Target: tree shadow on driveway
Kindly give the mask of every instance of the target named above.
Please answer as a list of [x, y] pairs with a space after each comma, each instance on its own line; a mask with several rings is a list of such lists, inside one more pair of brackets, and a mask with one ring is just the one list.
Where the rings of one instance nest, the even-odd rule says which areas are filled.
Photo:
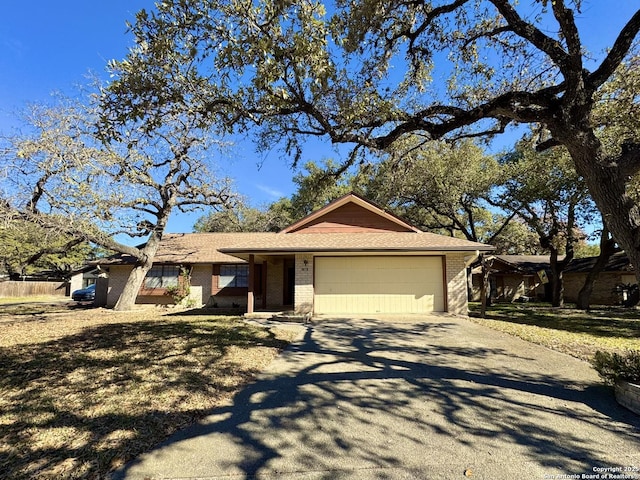
[[608, 389], [598, 386], [598, 378], [587, 364], [561, 354], [482, 328], [463, 319], [441, 317], [428, 322], [405, 324], [368, 320], [330, 321], [308, 328], [304, 340], [290, 347], [257, 381], [238, 394], [230, 405], [215, 410], [205, 421], [181, 432], [150, 453], [125, 466], [114, 478], [197, 477], [213, 478], [233, 475], [243, 478], [282, 476], [313, 478], [446, 478], [462, 476], [464, 471], [474, 471], [474, 478], [540, 478], [544, 475], [591, 473], [594, 467], [639, 465], [640, 459], [640, 419], [617, 405]]

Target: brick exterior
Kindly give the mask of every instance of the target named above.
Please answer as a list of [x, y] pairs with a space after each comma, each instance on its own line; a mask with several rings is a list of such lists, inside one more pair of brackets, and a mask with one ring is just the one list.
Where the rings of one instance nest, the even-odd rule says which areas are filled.
[[[212, 295], [212, 264], [194, 266], [191, 273], [191, 289], [190, 298], [196, 306], [204, 305], [225, 308], [236, 306], [247, 307], [247, 295]], [[446, 254], [444, 264], [446, 281], [447, 305], [449, 313], [467, 315], [465, 253]], [[294, 308], [297, 313], [313, 312], [314, 288], [314, 260], [312, 254], [295, 254], [295, 275]], [[275, 257], [269, 260], [266, 265], [267, 279], [266, 291], [267, 299], [267, 308], [282, 308], [284, 293], [284, 258]], [[132, 267], [128, 266], [110, 266], [109, 285], [107, 296], [107, 307], [113, 307], [121, 294]], [[139, 295], [135, 303], [172, 304], [173, 300], [167, 295]], [[256, 308], [261, 304], [261, 296], [256, 296]]]
[[212, 264], [207, 264], [205, 265], [194, 265], [191, 272], [191, 282], [189, 299], [197, 306], [199, 306], [207, 304], [211, 295], [212, 273]]
[[314, 265], [314, 260], [312, 254], [296, 254], [295, 259], [295, 274], [294, 307], [295, 311], [299, 313], [308, 313], [313, 311], [314, 289], [313, 283], [314, 279], [313, 271]]
[[114, 307], [118, 300], [122, 292], [133, 267], [129, 265], [125, 265], [121, 266], [109, 266], [109, 285], [107, 295], [107, 307]]
[[[602, 272], [596, 280], [590, 300], [590, 304], [595, 305], [617, 305], [621, 303], [621, 296], [613, 291], [616, 286], [623, 283], [635, 283], [635, 277], [627, 273], [623, 274], [619, 272]], [[587, 275], [586, 273], [564, 273], [564, 295], [565, 301], [573, 303], [577, 301], [577, 297], [580, 290], [583, 286]]]
[[[442, 281], [446, 288], [445, 308], [449, 313], [467, 314], [466, 278], [464, 260], [471, 252], [492, 250], [486, 245], [453, 237], [423, 232], [394, 215], [354, 194], [347, 194], [278, 233], [230, 233], [168, 234], [164, 236], [155, 258], [155, 262], [166, 265], [197, 265], [192, 272], [190, 298], [196, 304], [226, 306], [230, 303], [247, 306], [247, 287], [218, 287], [216, 265], [230, 263], [243, 264], [248, 258], [267, 259], [261, 266], [266, 272], [266, 283], [261, 283], [255, 298], [255, 308], [281, 309], [285, 305], [303, 313], [314, 311], [314, 257], [312, 252], [335, 253], [359, 252], [363, 255], [437, 255], [438, 261], [442, 258], [444, 273]], [[132, 267], [124, 264], [126, 257], [117, 255], [102, 264], [111, 268], [107, 305], [113, 306], [119, 298]], [[152, 303], [172, 303], [173, 299], [162, 289], [147, 289], [136, 301]], [[436, 308], [440, 309], [440, 298]]]
[[205, 306], [211, 307], [218, 308], [247, 308], [247, 294], [243, 295], [214, 295], [210, 296]]
[[[206, 304], [211, 294], [211, 265], [197, 265], [192, 269], [190, 299], [192, 299], [197, 306]], [[109, 266], [109, 281], [106, 306], [111, 308], [115, 306], [123, 290], [132, 269], [132, 266]], [[136, 303], [141, 304], [154, 304], [165, 305], [173, 303], [173, 299], [167, 295], [139, 295], [136, 299]], [[246, 305], [246, 296], [244, 301]]]
[[467, 315], [468, 311], [467, 292], [467, 282], [465, 262], [465, 253], [454, 253], [446, 255], [445, 266], [446, 287], [447, 297], [447, 311], [452, 314]]
[[624, 381], [617, 381], [615, 387], [615, 396], [618, 403], [637, 414], [640, 415], [640, 385], [634, 384]]
[[[527, 276], [515, 274], [494, 274], [492, 280], [494, 287], [492, 294], [492, 301], [499, 302], [513, 302], [524, 296], [539, 300], [544, 300], [545, 296], [545, 286], [537, 276], [529, 275]], [[473, 274], [473, 290], [472, 301], [481, 301], [482, 274]]]

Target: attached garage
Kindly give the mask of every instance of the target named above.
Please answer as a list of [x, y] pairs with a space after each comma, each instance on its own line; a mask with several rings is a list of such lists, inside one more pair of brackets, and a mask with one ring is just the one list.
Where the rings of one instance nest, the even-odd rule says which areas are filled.
[[443, 265], [443, 256], [332, 256], [320, 257], [314, 258], [314, 311], [319, 314], [414, 313], [440, 312], [446, 310]]

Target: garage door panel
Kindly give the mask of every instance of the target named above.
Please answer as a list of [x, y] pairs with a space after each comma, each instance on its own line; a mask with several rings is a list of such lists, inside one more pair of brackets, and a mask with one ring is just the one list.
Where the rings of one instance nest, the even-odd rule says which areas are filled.
[[416, 256], [412, 257], [317, 257], [315, 267], [315, 313], [418, 313], [444, 310], [444, 292], [441, 257]]

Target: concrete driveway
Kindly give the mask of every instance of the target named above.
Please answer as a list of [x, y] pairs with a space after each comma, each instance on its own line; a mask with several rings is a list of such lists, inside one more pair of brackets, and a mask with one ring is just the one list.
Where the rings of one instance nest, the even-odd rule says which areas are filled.
[[[596, 373], [584, 362], [476, 325], [465, 318], [434, 316], [409, 323], [390, 320], [342, 319], [324, 321], [305, 330], [303, 339], [283, 353], [255, 383], [238, 394], [231, 403], [216, 410], [201, 423], [176, 434], [170, 440], [126, 466], [115, 475], [115, 479], [247, 478], [316, 479], [421, 479], [440, 478], [517, 479], [567, 478], [598, 473], [597, 468], [640, 468], [640, 418], [616, 404], [610, 391], [602, 387]], [[629, 478], [640, 478], [640, 470], [626, 472]]]

